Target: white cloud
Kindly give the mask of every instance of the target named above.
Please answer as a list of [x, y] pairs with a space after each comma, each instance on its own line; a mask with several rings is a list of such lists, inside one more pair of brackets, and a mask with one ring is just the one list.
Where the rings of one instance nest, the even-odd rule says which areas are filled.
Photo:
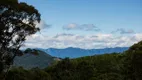
[[80, 25], [75, 23], [72, 23], [68, 24], [64, 26], [63, 27], [64, 30], [77, 30], [90, 31], [100, 31], [99, 27], [98, 29], [94, 24], [82, 24]]
[[41, 29], [50, 28], [51, 26], [52, 25], [48, 25], [45, 21], [41, 20], [40, 23], [37, 23], [36, 27], [39, 27]]
[[112, 31], [112, 33], [116, 33], [125, 34], [133, 34], [134, 32], [134, 30], [130, 29], [127, 30], [123, 28], [120, 28], [114, 31]]
[[36, 48], [60, 48], [75, 47], [87, 49], [98, 48], [115, 47], [128, 47], [134, 44], [135, 43], [140, 42], [138, 41], [142, 40], [142, 34], [138, 33], [140, 34], [134, 34], [130, 36], [118, 36], [111, 34], [99, 34], [87, 35], [81, 36], [83, 35], [68, 34], [62, 33], [64, 34], [60, 34], [53, 36], [43, 36], [40, 34], [36, 34], [32, 36], [28, 37], [27, 36], [27, 40], [25, 44], [25, 47]]

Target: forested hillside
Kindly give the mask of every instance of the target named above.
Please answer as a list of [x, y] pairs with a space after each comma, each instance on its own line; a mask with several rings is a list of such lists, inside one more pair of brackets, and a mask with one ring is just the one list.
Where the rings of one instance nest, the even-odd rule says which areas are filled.
[[27, 52], [29, 53], [22, 55], [24, 56], [16, 56], [16, 58], [14, 60], [14, 65], [12, 66], [17, 66], [15, 67], [22, 66], [23, 68], [30, 69], [36, 67], [40, 68], [44, 68], [51, 65], [54, 61], [54, 58], [50, 55], [42, 51], [38, 50], [35, 50], [38, 52], [34, 55], [33, 56], [32, 52]]
[[51, 66], [44, 69], [40, 69], [36, 68], [30, 70], [26, 70], [22, 68], [17, 68], [11, 69], [9, 73], [8, 72], [7, 80], [142, 80], [142, 41], [130, 47], [130, 49], [125, 52], [121, 53], [104, 54], [102, 55], [90, 56], [74, 59], [72, 59], [66, 58]]

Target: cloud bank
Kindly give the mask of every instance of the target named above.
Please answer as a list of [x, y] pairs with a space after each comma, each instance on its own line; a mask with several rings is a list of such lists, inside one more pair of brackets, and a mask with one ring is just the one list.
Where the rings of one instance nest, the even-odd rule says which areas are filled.
[[74, 23], [69, 23], [71, 24], [64, 25], [63, 28], [65, 30], [76, 30], [89, 31], [100, 31], [100, 29], [93, 24], [81, 24], [81, 25]]
[[131, 34], [135, 33], [134, 30], [131, 29], [127, 30], [123, 28], [120, 28], [114, 31], [112, 31], [112, 33], [116, 33], [125, 34]]
[[27, 37], [27, 40], [25, 44], [25, 48], [29, 47], [30, 48], [61, 48], [74, 47], [86, 49], [100, 48], [117, 47], [128, 47], [134, 44], [135, 43], [140, 42], [138, 41], [142, 40], [142, 33], [133, 34], [128, 36], [118, 36], [111, 34], [97, 34], [87, 35], [83, 35], [69, 34], [61, 33], [63, 34], [59, 34], [54, 36], [44, 36], [40, 34], [36, 34], [29, 37]]

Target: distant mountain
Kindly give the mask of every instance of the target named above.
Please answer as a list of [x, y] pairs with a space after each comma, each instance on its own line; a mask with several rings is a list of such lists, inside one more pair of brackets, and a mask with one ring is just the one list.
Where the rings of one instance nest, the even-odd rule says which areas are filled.
[[86, 56], [97, 55], [98, 54], [111, 53], [115, 52], [118, 53], [123, 52], [129, 49], [128, 47], [121, 47], [111, 48], [97, 49], [83, 49], [70, 47], [69, 48], [61, 49], [52, 48], [46, 49], [39, 49], [41, 50], [47, 53], [48, 53], [53, 56], [63, 58], [67, 57], [72, 58], [76, 58]]
[[38, 50], [36, 51], [38, 51], [38, 55], [30, 54], [30, 53], [22, 55], [24, 56], [19, 56], [15, 58], [14, 62], [14, 66], [21, 66], [27, 69], [34, 68], [35, 67], [44, 68], [50, 65], [51, 65], [54, 60], [54, 58], [50, 55], [42, 51]]

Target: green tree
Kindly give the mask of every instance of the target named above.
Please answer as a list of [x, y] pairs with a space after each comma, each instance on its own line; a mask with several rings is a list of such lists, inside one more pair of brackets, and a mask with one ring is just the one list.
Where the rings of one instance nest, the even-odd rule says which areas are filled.
[[125, 77], [126, 79], [133, 80], [141, 80], [142, 78], [142, 41], [138, 42], [140, 43], [135, 44], [132, 46], [131, 46], [129, 50], [125, 52], [125, 57], [126, 55], [124, 66], [125, 71], [124, 69]]
[[32, 79], [29, 80], [51, 80], [51, 78], [50, 74], [49, 74], [43, 70], [42, 70], [38, 68], [34, 68], [30, 70], [30, 71], [32, 75], [31, 74]]
[[40, 15], [38, 11], [32, 6], [22, 2], [23, 3], [19, 3], [18, 0], [1, 0], [0, 3], [0, 73], [4, 71], [8, 71], [6, 70], [9, 69], [10, 65], [14, 64], [13, 63], [13, 58], [14, 60], [15, 56], [21, 55], [24, 53], [18, 49], [23, 45], [23, 44], [26, 39], [26, 35], [27, 36], [31, 35], [39, 31], [39, 28], [36, 27], [36, 24], [40, 22]]

